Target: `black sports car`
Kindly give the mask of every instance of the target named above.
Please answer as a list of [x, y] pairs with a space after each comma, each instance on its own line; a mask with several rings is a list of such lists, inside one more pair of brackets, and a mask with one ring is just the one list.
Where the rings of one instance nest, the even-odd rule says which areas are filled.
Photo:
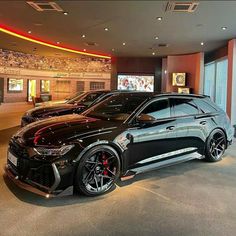
[[232, 143], [233, 131], [229, 119], [226, 114], [205, 96], [176, 94], [164, 94], [156, 95], [145, 93], [117, 93], [79, 115], [67, 115], [36, 122], [25, 127], [18, 131], [10, 140], [7, 160], [6, 171], [13, 181], [23, 187], [47, 197], [71, 193], [74, 188], [89, 196], [95, 196], [106, 192], [111, 189], [117, 179], [125, 180], [145, 171], [178, 163], [193, 159], [205, 159], [213, 162], [221, 160], [225, 150]]
[[106, 98], [106, 94], [107, 94], [111, 91], [105, 90], [99, 90], [101, 91], [96, 91], [86, 92], [82, 94], [80, 94], [69, 100], [66, 103], [62, 104], [58, 104], [47, 106], [43, 106], [35, 108], [32, 109], [28, 111], [22, 116], [21, 123], [21, 127], [33, 122], [47, 118], [57, 116], [76, 113], [78, 114], [80, 113], [89, 107]]

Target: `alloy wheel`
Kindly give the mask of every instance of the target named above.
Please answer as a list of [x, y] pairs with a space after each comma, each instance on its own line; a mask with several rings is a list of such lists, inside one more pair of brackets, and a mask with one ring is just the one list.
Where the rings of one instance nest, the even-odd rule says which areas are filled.
[[93, 154], [92, 156], [88, 157], [84, 164], [82, 172], [82, 180], [85, 187], [88, 192], [99, 194], [100, 193], [105, 192], [112, 187], [113, 184], [117, 177], [118, 173], [119, 165], [119, 160], [116, 158], [118, 157], [108, 150], [104, 151], [99, 151]]
[[210, 154], [213, 159], [218, 160], [221, 158], [224, 153], [226, 146], [224, 134], [223, 136], [222, 133], [215, 133], [212, 138], [210, 142]]

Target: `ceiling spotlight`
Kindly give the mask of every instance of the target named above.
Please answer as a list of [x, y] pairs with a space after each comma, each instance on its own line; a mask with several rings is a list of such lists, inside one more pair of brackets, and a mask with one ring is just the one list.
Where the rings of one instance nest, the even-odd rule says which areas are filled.
[[84, 34], [80, 37], [85, 38], [86, 36]]
[[60, 42], [58, 41], [55, 43], [60, 44]]
[[105, 32], [106, 31], [110, 30], [108, 28], [104, 28]]
[[204, 42], [201, 42], [201, 46], [205, 45], [204, 44]]
[[157, 17], [156, 19], [159, 21], [163, 20], [162, 19], [162, 17]]
[[68, 12], [63, 12], [64, 15], [68, 15]]
[[152, 55], [155, 55], [155, 52], [152, 52]]
[[155, 36], [155, 39], [158, 40], [160, 38], [157, 36]]
[[83, 51], [86, 51], [86, 49], [83, 49]]
[[222, 30], [226, 30], [228, 28], [224, 26], [225, 27], [221, 27]]
[[33, 31], [28, 31], [28, 34], [31, 34], [32, 32]]
[[112, 51], [115, 51], [114, 47], [113, 49], [112, 47]]
[[124, 42], [121, 44], [124, 46], [127, 44]]

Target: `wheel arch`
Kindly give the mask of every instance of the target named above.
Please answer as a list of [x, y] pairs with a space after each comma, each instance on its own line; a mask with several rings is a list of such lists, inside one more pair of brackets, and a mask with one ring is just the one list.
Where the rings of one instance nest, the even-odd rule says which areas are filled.
[[98, 147], [96, 146], [106, 145], [114, 149], [117, 153], [120, 160], [120, 172], [124, 171], [123, 170], [123, 164], [122, 151], [118, 145], [113, 142], [105, 140], [99, 140], [101, 141], [97, 141], [93, 143], [92, 143], [83, 149], [77, 157], [73, 162], [78, 164], [80, 160], [87, 152], [93, 148]]

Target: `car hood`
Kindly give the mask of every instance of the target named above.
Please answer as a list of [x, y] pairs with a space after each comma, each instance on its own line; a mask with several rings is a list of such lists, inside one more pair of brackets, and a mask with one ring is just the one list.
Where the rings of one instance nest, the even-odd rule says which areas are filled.
[[43, 106], [48, 106], [57, 104], [61, 104], [66, 103], [67, 100], [65, 99], [63, 100], [57, 100], [44, 102], [36, 103], [35, 105], [36, 107]]
[[14, 136], [14, 138], [19, 139], [27, 146], [49, 145], [53, 145], [58, 146], [71, 141], [82, 139], [85, 137], [102, 134], [106, 132], [112, 132], [113, 129], [117, 128], [117, 123], [110, 121], [106, 121], [94, 118], [87, 117], [75, 114], [71, 115], [66, 115], [58, 117], [45, 119], [45, 120], [35, 122], [26, 126], [17, 132]]
[[[47, 106], [39, 107], [35, 108], [28, 111], [27, 114], [28, 115], [35, 118], [44, 118], [57, 115], [58, 113], [58, 116], [61, 112], [65, 112], [76, 108], [78, 108], [81, 106], [76, 106], [72, 104], [58, 104], [56, 105]], [[81, 107], [82, 109], [82, 104]]]

